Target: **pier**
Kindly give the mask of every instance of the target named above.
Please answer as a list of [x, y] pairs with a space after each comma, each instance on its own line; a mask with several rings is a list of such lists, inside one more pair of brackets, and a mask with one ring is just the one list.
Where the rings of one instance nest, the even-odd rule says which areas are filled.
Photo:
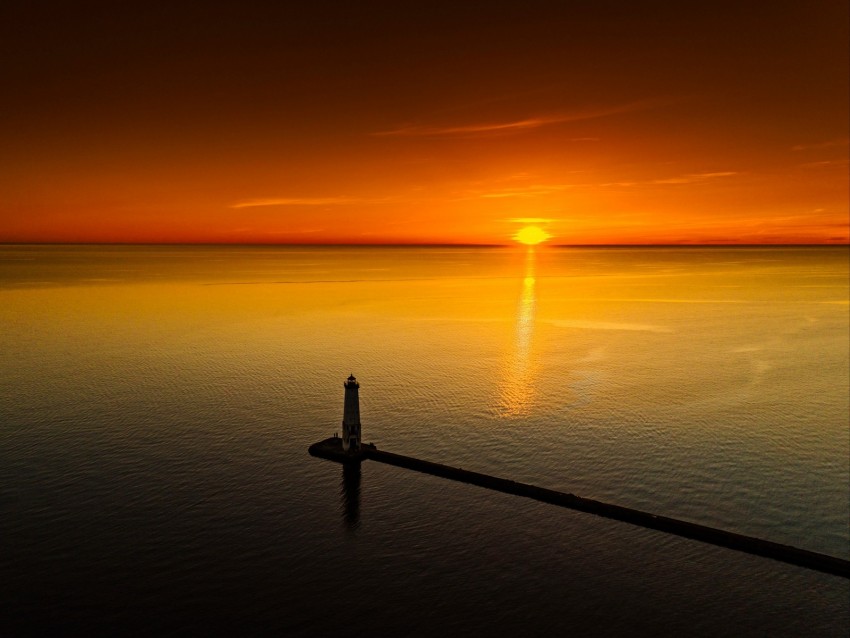
[[832, 556], [673, 518], [653, 514], [639, 510], [603, 502], [545, 488], [380, 450], [374, 444], [362, 442], [359, 402], [359, 384], [352, 373], [344, 383], [344, 408], [342, 424], [342, 436], [335, 436], [311, 445], [308, 450], [311, 455], [343, 464], [349, 467], [370, 460], [536, 500], [707, 543], [764, 557], [850, 579], [850, 561]]
[[778, 543], [630, 508], [602, 502], [528, 484], [380, 450], [372, 444], [362, 444], [356, 449], [343, 450], [342, 438], [333, 437], [309, 446], [309, 454], [324, 459], [347, 464], [370, 460], [507, 493], [644, 527], [723, 547], [764, 557], [850, 579], [850, 561], [839, 558]]

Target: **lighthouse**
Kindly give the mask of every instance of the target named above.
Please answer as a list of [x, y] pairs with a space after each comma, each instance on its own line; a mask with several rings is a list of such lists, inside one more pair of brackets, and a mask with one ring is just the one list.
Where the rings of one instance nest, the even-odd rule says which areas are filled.
[[361, 439], [360, 430], [359, 391], [359, 384], [352, 373], [344, 383], [345, 394], [344, 397], [344, 411], [342, 427], [343, 434], [342, 441], [343, 450], [347, 452], [352, 451], [352, 452], [359, 451]]

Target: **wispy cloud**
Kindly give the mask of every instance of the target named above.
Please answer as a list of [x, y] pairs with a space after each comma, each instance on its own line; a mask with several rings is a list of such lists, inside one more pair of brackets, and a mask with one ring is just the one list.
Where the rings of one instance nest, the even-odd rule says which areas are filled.
[[831, 148], [848, 146], [850, 142], [850, 138], [837, 138], [835, 139], [821, 142], [804, 144], [799, 144], [792, 147], [792, 150], [797, 151]]
[[340, 196], [335, 197], [313, 197], [291, 198], [267, 198], [253, 199], [235, 203], [230, 205], [230, 208], [238, 209], [254, 207], [275, 206], [329, 206], [359, 204], [370, 204], [386, 202], [387, 198], [381, 199]]
[[435, 127], [412, 125], [375, 133], [376, 136], [441, 136], [464, 135], [486, 133], [493, 133], [514, 132], [537, 128], [562, 121], [555, 118], [538, 117], [507, 122], [440, 127]]
[[828, 160], [822, 161], [810, 162], [799, 164], [800, 167], [809, 168], [817, 168], [837, 166], [847, 166], [850, 160], [846, 159], [839, 160]]
[[494, 198], [533, 197], [541, 196], [563, 191], [573, 187], [571, 184], [540, 184], [538, 185], [531, 185], [518, 187], [514, 187], [493, 191], [486, 192], [479, 195], [480, 197], [489, 199]]
[[263, 228], [258, 228], [251, 226], [249, 227], [241, 227], [233, 228], [229, 231], [235, 235], [242, 234], [252, 234], [258, 236], [294, 235], [319, 233], [323, 232], [327, 229], [318, 227], [299, 229], [294, 229], [274, 230]]
[[687, 184], [705, 181], [716, 178], [732, 176], [739, 173], [732, 171], [725, 171], [721, 172], [693, 173], [671, 178], [653, 180], [649, 183], [658, 184]]
[[284, 235], [307, 234], [311, 234], [323, 232], [327, 229], [325, 228], [306, 228], [308, 229], [284, 230], [267, 231], [266, 234], [273, 235]]
[[[715, 179], [740, 175], [735, 171], [717, 171], [713, 172], [691, 173], [671, 177], [646, 180], [625, 181], [597, 183], [589, 182], [545, 184], [545, 183], [474, 191], [462, 199], [479, 199], [526, 198], [538, 197], [555, 194], [571, 189], [606, 187], [626, 188], [653, 185], [675, 185], [696, 184]], [[529, 217], [526, 223], [533, 223]], [[521, 175], [517, 177], [525, 177]]]
[[575, 186], [620, 187], [632, 187], [650, 185], [677, 185], [698, 183], [713, 179], [738, 175], [739, 173], [735, 171], [719, 171], [715, 172], [692, 173], [666, 178], [646, 180], [610, 182], [591, 184], [579, 184]]
[[[515, 133], [563, 123], [592, 119], [649, 108], [659, 103], [658, 101], [644, 100], [626, 104], [525, 118], [517, 120], [442, 126], [420, 125], [407, 125], [384, 131], [374, 132], [375, 136], [422, 137], [429, 136], [468, 136]], [[598, 138], [582, 137], [570, 141], [598, 141]]]

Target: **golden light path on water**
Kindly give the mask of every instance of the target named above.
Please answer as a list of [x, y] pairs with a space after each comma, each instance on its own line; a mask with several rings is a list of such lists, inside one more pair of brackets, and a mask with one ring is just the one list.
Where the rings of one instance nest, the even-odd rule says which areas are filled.
[[529, 246], [526, 256], [524, 279], [516, 311], [514, 347], [508, 354], [501, 382], [501, 395], [498, 413], [502, 417], [511, 418], [520, 417], [528, 414], [533, 406], [536, 366], [532, 355], [536, 308], [535, 274], [536, 254], [534, 246]]

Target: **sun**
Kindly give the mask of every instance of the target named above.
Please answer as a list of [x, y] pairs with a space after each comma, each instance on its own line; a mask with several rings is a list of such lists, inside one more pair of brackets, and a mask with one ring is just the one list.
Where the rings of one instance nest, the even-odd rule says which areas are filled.
[[518, 231], [514, 236], [514, 239], [519, 242], [528, 245], [535, 245], [545, 241], [551, 237], [546, 231], [536, 226], [526, 226]]

